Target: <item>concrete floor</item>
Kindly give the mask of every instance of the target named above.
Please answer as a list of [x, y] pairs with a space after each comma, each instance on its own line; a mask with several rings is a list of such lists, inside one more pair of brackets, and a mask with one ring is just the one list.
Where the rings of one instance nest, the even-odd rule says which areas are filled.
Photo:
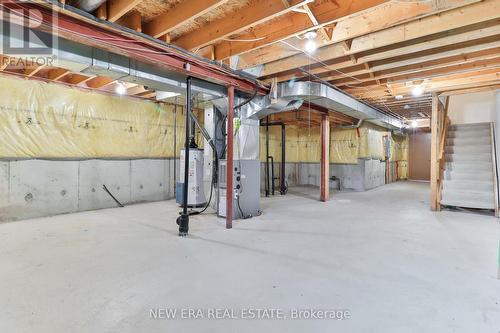
[[[264, 214], [260, 217], [235, 223], [234, 230], [224, 230], [222, 220], [212, 216], [192, 217], [191, 236], [185, 239], [178, 238], [174, 220], [178, 210], [173, 201], [163, 202], [10, 223], [0, 225], [0, 332], [321, 332], [498, 332], [500, 328], [500, 282], [497, 278], [497, 254], [500, 236], [500, 228], [496, 219], [490, 216], [457, 212], [431, 213], [428, 208], [428, 184], [401, 182], [362, 193], [338, 193], [326, 204], [310, 199], [318, 190], [308, 188], [294, 191], [285, 197], [262, 199]], [[265, 308], [282, 309], [287, 316], [291, 308], [348, 309], [353, 317], [348, 320], [270, 320], [150, 319], [150, 308], [234, 309], [236, 316], [243, 308]]]

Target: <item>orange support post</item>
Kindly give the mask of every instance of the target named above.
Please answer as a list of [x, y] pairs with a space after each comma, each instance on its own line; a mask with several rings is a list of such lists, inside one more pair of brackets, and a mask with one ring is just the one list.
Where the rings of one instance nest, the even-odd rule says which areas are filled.
[[325, 202], [329, 200], [329, 163], [330, 159], [329, 155], [330, 141], [330, 131], [329, 118], [327, 114], [323, 114], [321, 121], [321, 159], [320, 166], [321, 164], [320, 177], [320, 201]]

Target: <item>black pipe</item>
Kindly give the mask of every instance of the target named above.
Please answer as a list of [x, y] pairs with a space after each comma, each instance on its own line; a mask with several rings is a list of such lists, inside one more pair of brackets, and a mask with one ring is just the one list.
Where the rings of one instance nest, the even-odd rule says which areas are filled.
[[[281, 126], [281, 152], [282, 162], [280, 168], [281, 169], [280, 174], [280, 194], [284, 196], [287, 192], [287, 188], [285, 180], [285, 175], [286, 171], [285, 167], [286, 159], [286, 131], [284, 122], [276, 121], [266, 121], [266, 123], [261, 123], [261, 126], [265, 126], [267, 132], [270, 125], [271, 126]], [[268, 146], [268, 138], [266, 135], [266, 141]], [[274, 185], [274, 179], [273, 182]]]
[[176, 187], [177, 179], [177, 170], [176, 166], [177, 164], [176, 157], [177, 149], [176, 145], [177, 131], [177, 119], [176, 115], [177, 111], [177, 97], [175, 97], [174, 104], [174, 111], [173, 109], [174, 115], [174, 128], [173, 153], [174, 160], [173, 167], [174, 171], [173, 172], [174, 177], [173, 182], [173, 187], [174, 197], [176, 197], [177, 185]]
[[190, 128], [191, 98], [191, 77], [188, 77], [186, 81], [186, 108], [185, 149], [184, 177], [183, 196], [183, 211], [181, 215], [177, 220], [179, 227], [179, 236], [183, 237], [187, 235], [189, 230], [188, 198], [188, 190], [189, 168], [189, 161], [190, 139]]
[[285, 195], [287, 191], [285, 183], [285, 177], [286, 169], [285, 171], [286, 153], [286, 139], [285, 124], [281, 124], [281, 138], [282, 142], [281, 161], [280, 184], [280, 193], [281, 195]]
[[275, 183], [274, 166], [274, 160], [273, 156], [268, 156], [267, 158], [268, 160], [271, 159], [271, 193], [274, 197], [275, 193]]

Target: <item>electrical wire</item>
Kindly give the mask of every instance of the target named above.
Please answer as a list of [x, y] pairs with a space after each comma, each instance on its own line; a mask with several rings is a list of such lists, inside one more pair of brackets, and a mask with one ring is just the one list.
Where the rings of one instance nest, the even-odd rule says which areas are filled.
[[268, 37], [258, 37], [260, 38], [246, 39], [229, 39], [227, 38], [222, 40], [233, 42], [253, 42], [263, 40], [267, 38]]

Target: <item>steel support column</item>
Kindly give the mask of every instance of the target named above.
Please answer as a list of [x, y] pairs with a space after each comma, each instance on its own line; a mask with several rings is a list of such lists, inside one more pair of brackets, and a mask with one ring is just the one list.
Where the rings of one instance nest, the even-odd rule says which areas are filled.
[[227, 167], [226, 177], [227, 176], [226, 182], [227, 186], [226, 193], [226, 229], [232, 229], [233, 211], [233, 203], [234, 199], [233, 186], [233, 172], [234, 174], [233, 151], [234, 131], [233, 127], [234, 121], [233, 122], [234, 114], [234, 86], [229, 86], [227, 92], [228, 97], [227, 120], [227, 149], [226, 153]]
[[189, 230], [189, 224], [188, 201], [188, 190], [189, 170], [190, 134], [190, 116], [192, 104], [191, 88], [191, 84], [192, 78], [188, 76], [186, 83], [186, 108], [185, 131], [185, 146], [184, 175], [183, 198], [183, 210], [181, 215], [178, 219], [177, 222], [179, 226], [179, 236], [183, 237], [187, 235]]

